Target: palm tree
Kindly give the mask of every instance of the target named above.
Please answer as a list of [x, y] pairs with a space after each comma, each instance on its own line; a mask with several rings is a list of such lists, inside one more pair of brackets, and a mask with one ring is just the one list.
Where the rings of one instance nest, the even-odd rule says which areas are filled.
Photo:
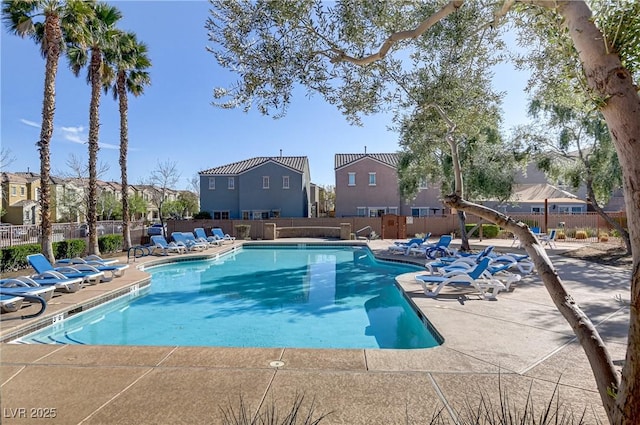
[[89, 239], [88, 250], [89, 254], [99, 254], [99, 249], [96, 229], [97, 217], [97, 156], [99, 148], [99, 110], [104, 64], [103, 52], [108, 49], [113, 42], [117, 32], [114, 25], [123, 16], [117, 8], [105, 3], [92, 4], [93, 14], [83, 21], [78, 23], [79, 32], [69, 39], [68, 56], [72, 71], [77, 76], [89, 60], [88, 74], [87, 79], [91, 86], [91, 97], [89, 113], [89, 137], [88, 141], [89, 159], [89, 200], [87, 221], [89, 229]]
[[2, 5], [2, 17], [10, 32], [23, 37], [30, 36], [41, 48], [41, 53], [45, 60], [45, 73], [41, 131], [37, 145], [40, 155], [40, 186], [41, 240], [42, 252], [50, 261], [54, 261], [52, 242], [51, 202], [50, 181], [50, 144], [54, 127], [55, 101], [55, 83], [60, 55], [64, 48], [66, 29], [73, 31], [73, 26], [67, 27], [65, 23], [67, 19], [74, 20], [89, 13], [88, 2], [69, 0], [65, 2], [57, 0], [3, 0]]
[[145, 86], [150, 84], [151, 80], [146, 69], [152, 65], [147, 53], [147, 47], [144, 43], [138, 42], [136, 35], [130, 32], [120, 32], [116, 38], [115, 46], [105, 52], [106, 61], [109, 66], [105, 69], [104, 82], [105, 91], [112, 89], [114, 99], [119, 99], [120, 127], [120, 151], [119, 162], [121, 170], [121, 184], [124, 250], [128, 250], [132, 246], [129, 227], [130, 215], [127, 173], [128, 127], [128, 101], [127, 92], [137, 97], [142, 94]]

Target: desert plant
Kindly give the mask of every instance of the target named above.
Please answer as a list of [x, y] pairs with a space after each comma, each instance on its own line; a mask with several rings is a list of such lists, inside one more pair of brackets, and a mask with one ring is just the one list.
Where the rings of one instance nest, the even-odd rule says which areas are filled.
[[583, 230], [578, 230], [580, 231], [576, 231], [575, 235], [575, 239], [579, 240], [583, 240], [587, 239], [588, 235], [587, 231]]
[[608, 242], [609, 238], [609, 237], [608, 233], [604, 232], [601, 232], [599, 235], [599, 240], [602, 242]]
[[566, 238], [566, 233], [565, 235], [564, 231], [558, 231], [556, 235], [556, 239], [561, 240], [565, 240]]
[[236, 234], [236, 237], [241, 240], [247, 239], [251, 237], [250, 236], [251, 225], [245, 224], [238, 224], [234, 226]]

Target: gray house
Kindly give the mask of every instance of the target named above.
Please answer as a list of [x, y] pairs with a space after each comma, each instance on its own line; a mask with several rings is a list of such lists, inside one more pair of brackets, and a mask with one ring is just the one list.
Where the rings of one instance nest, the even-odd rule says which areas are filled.
[[265, 219], [283, 217], [310, 217], [310, 174], [308, 158], [303, 156], [293, 157], [257, 157], [205, 170], [200, 172], [200, 202], [201, 210], [210, 212], [214, 219]]

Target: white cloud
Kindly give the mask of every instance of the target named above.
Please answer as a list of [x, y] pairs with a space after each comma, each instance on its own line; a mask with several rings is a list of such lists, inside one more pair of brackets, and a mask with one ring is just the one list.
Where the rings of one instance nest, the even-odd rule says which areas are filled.
[[29, 126], [40, 129], [41, 127], [41, 125], [35, 122], [28, 120], [24, 119], [20, 119], [21, 122], [26, 125]]
[[100, 142], [99, 145], [100, 148], [109, 149], [119, 149], [119, 145], [115, 145], [107, 143], [104, 143]]

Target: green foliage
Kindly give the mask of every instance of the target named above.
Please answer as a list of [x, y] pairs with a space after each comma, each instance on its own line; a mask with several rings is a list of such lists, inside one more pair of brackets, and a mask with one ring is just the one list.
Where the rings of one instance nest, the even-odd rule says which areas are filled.
[[200, 211], [196, 213], [193, 216], [194, 219], [211, 219], [212, 217], [210, 212], [206, 211]]
[[86, 252], [86, 241], [83, 239], [69, 239], [53, 243], [53, 252], [56, 259], [68, 258], [72, 258], [76, 257], [81, 256]]
[[[484, 238], [495, 238], [499, 235], [500, 231], [500, 227], [494, 224], [484, 223], [480, 226], [482, 226], [482, 234]], [[469, 231], [477, 226], [477, 224], [471, 224], [465, 223], [465, 227], [467, 234]], [[475, 233], [476, 237], [480, 235], [480, 230], [478, 229]]]
[[123, 236], [120, 234], [112, 234], [108, 235], [105, 235], [98, 238], [98, 245], [101, 253], [112, 253], [122, 251], [123, 243]]
[[19, 245], [11, 246], [0, 249], [0, 272], [6, 272], [24, 269], [30, 267], [26, 258], [28, 255], [40, 253], [42, 247], [38, 244], [25, 244], [23, 245]]

